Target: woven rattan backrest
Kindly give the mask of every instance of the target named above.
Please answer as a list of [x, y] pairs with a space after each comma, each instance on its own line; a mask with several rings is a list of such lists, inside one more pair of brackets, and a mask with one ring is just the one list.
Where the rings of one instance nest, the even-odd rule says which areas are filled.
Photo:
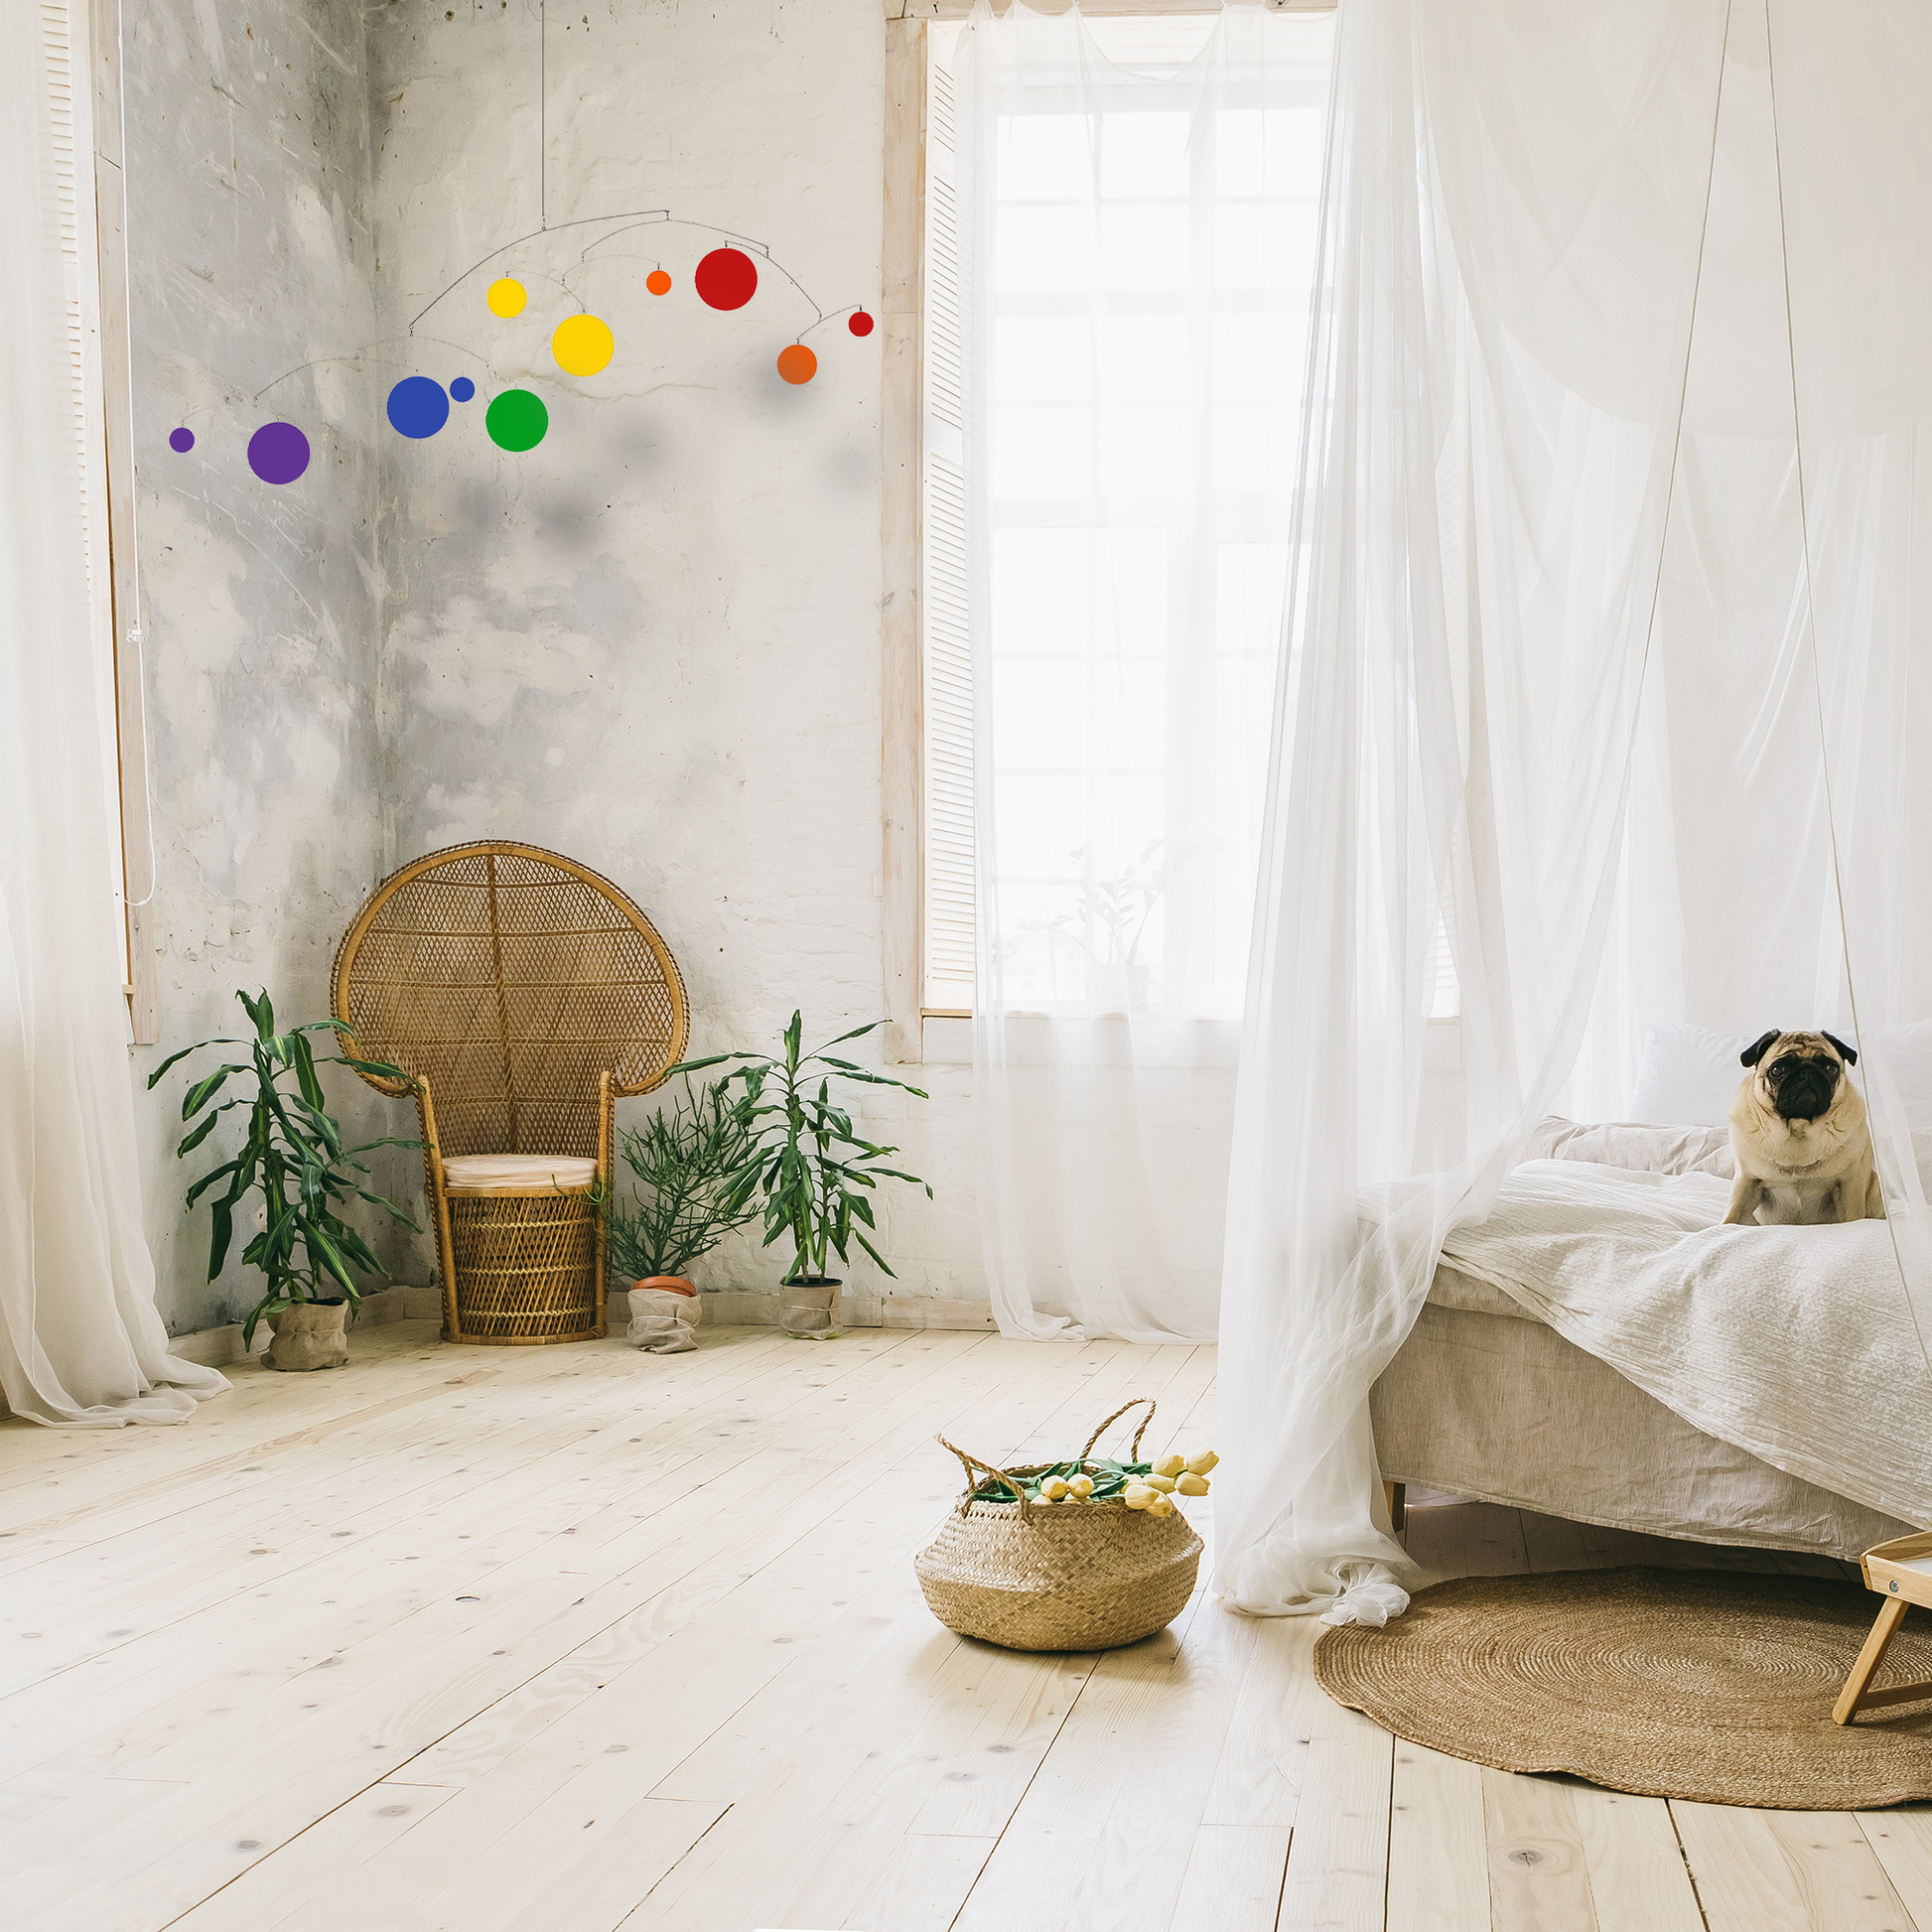
[[646, 1092], [682, 1054], [688, 1037], [688, 1008], [679, 968], [641, 910], [611, 883], [569, 860], [533, 847], [490, 841], [434, 853], [403, 868], [376, 889], [344, 939], [335, 967], [334, 1010], [353, 1031], [353, 1050], [428, 1079], [443, 1154], [509, 1153], [597, 1157], [598, 1074], [609, 1069], [621, 1094]]

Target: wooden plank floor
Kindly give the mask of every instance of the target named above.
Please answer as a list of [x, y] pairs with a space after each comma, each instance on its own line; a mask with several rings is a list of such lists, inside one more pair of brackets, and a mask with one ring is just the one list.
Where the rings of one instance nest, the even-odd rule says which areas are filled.
[[[1099, 1342], [1075, 1349], [933, 1331], [874, 1331], [815, 1346], [753, 1330], [707, 1330], [697, 1353], [653, 1359], [616, 1342], [555, 1349], [446, 1349], [414, 1321], [356, 1334], [350, 1371], [295, 1378], [249, 1369], [183, 1428], [77, 1434], [0, 1423], [0, 1918], [11, 1932], [747, 1932], [760, 1927], [905, 1932], [1268, 1932], [1268, 1928], [1584, 1932], [1932, 1932], [1932, 1807], [1863, 1815], [1765, 1813], [1630, 1798], [1569, 1780], [1502, 1775], [1399, 1741], [1322, 1697], [1311, 1677], [1311, 1621], [1241, 1619], [1198, 1597], [1166, 1634], [1103, 1657], [1025, 1657], [959, 1641], [929, 1618], [909, 1568], [958, 1486], [935, 1430], [998, 1461], [1067, 1452], [1127, 1396], [1160, 1398], [1152, 1449], [1209, 1444], [1214, 1351]], [[1710, 1551], [1464, 1503], [1415, 1511], [1410, 1546], [1440, 1576], [1665, 1561], [1787, 1568], [1801, 1560]]]

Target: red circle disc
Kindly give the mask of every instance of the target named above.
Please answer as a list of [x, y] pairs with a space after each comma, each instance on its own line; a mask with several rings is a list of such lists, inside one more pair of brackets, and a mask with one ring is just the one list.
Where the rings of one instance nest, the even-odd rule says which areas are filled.
[[875, 321], [871, 314], [861, 309], [855, 311], [849, 319], [848, 326], [850, 332], [854, 337], [863, 338], [868, 336], [874, 331]]
[[751, 258], [739, 249], [724, 247], [709, 252], [699, 262], [694, 277], [697, 293], [708, 306], [723, 311], [737, 310], [750, 301], [758, 286], [757, 269]]

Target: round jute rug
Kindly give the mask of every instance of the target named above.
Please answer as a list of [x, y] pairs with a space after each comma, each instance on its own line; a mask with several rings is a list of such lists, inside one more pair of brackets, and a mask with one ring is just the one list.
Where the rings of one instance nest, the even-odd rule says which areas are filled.
[[[1328, 1628], [1314, 1646], [1315, 1675], [1325, 1693], [1404, 1738], [1485, 1765], [1517, 1772], [1566, 1772], [1628, 1793], [1771, 1808], [1837, 1810], [1875, 1808], [1932, 1797], [1932, 1700], [1881, 1708], [1841, 1728], [1829, 1713], [1877, 1611], [1879, 1597], [1854, 1585], [1782, 1576], [1636, 1569], [1456, 1580], [1418, 1592], [1408, 1613], [1385, 1628]], [[1908, 1612], [1873, 1686], [1932, 1678], [1932, 1612]]]

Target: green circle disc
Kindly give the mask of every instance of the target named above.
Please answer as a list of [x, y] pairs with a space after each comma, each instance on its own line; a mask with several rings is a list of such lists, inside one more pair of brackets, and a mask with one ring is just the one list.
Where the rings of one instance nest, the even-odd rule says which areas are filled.
[[486, 433], [498, 447], [511, 452], [526, 451], [541, 442], [548, 428], [548, 414], [544, 402], [532, 392], [519, 388], [501, 392], [489, 403], [485, 416]]

